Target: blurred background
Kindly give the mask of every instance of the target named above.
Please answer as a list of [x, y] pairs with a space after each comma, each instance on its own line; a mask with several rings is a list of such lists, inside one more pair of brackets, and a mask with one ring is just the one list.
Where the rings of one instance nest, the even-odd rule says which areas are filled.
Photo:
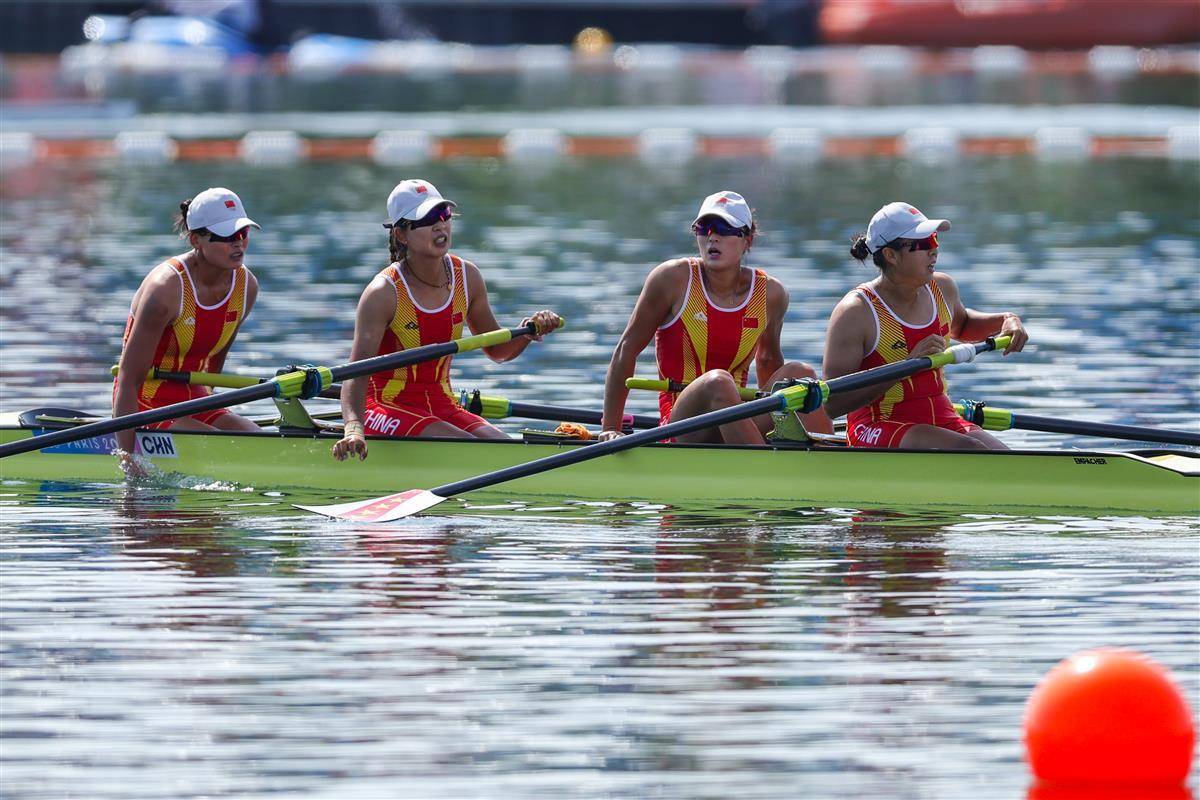
[[[597, 402], [607, 360], [649, 268], [695, 247], [687, 227], [702, 197], [723, 187], [747, 194], [765, 231], [750, 259], [780, 277], [793, 293], [784, 338], [786, 356], [820, 363], [828, 313], [844, 293], [873, 274], [847, 257], [847, 242], [885, 201], [903, 199], [955, 222], [940, 257], [975, 307], [1017, 309], [1030, 324], [1038, 349], [959, 379], [1038, 408], [1063, 403], [1099, 417], [1193, 424], [1200, 401], [1196, 275], [1200, 267], [1200, 4], [1190, 0], [186, 0], [133, 1], [7, 0], [0, 5], [0, 405], [9, 411], [49, 400], [103, 408], [130, 297], [150, 267], [182, 248], [169, 229], [178, 202], [213, 184], [235, 189], [259, 223], [248, 260], [265, 290], [230, 359], [230, 369], [267, 373], [297, 360], [337, 363], [347, 358], [357, 294], [387, 259], [380, 221], [389, 188], [404, 177], [426, 177], [460, 205], [454, 250], [480, 264], [503, 322], [548, 305], [570, 317], [571, 327], [511, 365], [459, 359], [455, 381], [558, 402]], [[636, 397], [635, 410], [653, 410], [653, 397]]]
[[[1200, 9], [1196, 0], [189, 0], [155, 3], [0, 0], [0, 412], [52, 405], [109, 414], [111, 377], [132, 295], [151, 267], [185, 247], [170, 229], [180, 201], [212, 185], [234, 188], [257, 223], [246, 258], [262, 289], [225, 367], [260, 377], [292, 364], [347, 361], [358, 295], [388, 259], [383, 221], [387, 194], [402, 177], [425, 177], [458, 204], [453, 251], [478, 263], [502, 324], [549, 306], [569, 323], [506, 365], [467, 353], [454, 359], [454, 387], [525, 401], [598, 409], [605, 369], [649, 269], [696, 250], [689, 225], [706, 194], [732, 188], [750, 199], [762, 231], [748, 257], [790, 288], [783, 353], [820, 365], [829, 313], [845, 293], [877, 273], [848, 257], [849, 242], [883, 203], [902, 199], [954, 224], [941, 238], [938, 266], [954, 276], [969, 307], [1019, 312], [1033, 338], [1021, 355], [989, 355], [949, 372], [951, 396], [1045, 416], [1200, 430]], [[791, 509], [783, 516], [701, 518], [618, 501], [578, 527], [560, 517], [423, 521], [373, 534], [287, 516], [289, 496], [207, 481], [198, 491], [45, 483], [25, 489], [0, 475], [5, 532], [5, 797], [350, 797], [429, 796], [740, 798], [819, 797], [1048, 797], [1021, 766], [1020, 721], [1028, 692], [1048, 667], [1079, 646], [1130, 645], [1173, 667], [1196, 697], [1195, 520], [877, 511], [866, 474], [861, 509]], [[1111, 442], [1009, 430], [1009, 445], [1095, 448]], [[655, 395], [631, 395], [629, 412], [657, 413]], [[929, 472], [930, 495], [959, 475]], [[655, 374], [652, 347], [638, 372]]]

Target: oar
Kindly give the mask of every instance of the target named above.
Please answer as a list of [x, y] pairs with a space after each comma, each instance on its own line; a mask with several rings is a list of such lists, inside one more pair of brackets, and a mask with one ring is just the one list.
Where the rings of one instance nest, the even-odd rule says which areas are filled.
[[[235, 389], [248, 387], [267, 382], [270, 379], [229, 373], [215, 373], [196, 371], [175, 371], [163, 370], [155, 367], [148, 372], [146, 380], [163, 380], [219, 388], [228, 388]], [[320, 392], [317, 396], [330, 399], [340, 399], [341, 384], [334, 384]], [[109, 370], [115, 378], [119, 373], [118, 365], [113, 365]]]
[[[333, 505], [296, 507], [327, 516], [366, 522], [384, 522], [403, 518], [432, 507], [453, 496], [630, 449], [648, 443], [774, 411], [798, 410], [804, 412], [816, 410], [830, 394], [857, 390], [878, 384], [894, 382], [928, 369], [972, 361], [978, 353], [1007, 347], [1009, 336], [987, 339], [979, 344], [959, 344], [932, 356], [913, 358], [823, 382], [811, 380], [780, 389], [769, 396], [606, 441], [578, 447], [550, 456], [426, 490], [417, 489], [366, 500]], [[816, 396], [810, 397], [810, 390], [816, 390]]]
[[998, 431], [1017, 429], [1091, 436], [1116, 439], [1200, 446], [1200, 434], [1177, 430], [1070, 420], [1021, 414], [999, 408], [990, 407], [981, 402], [965, 400], [955, 406], [956, 411], [965, 419], [986, 429]]
[[[460, 402], [466, 410], [490, 419], [520, 418], [600, 424], [602, 417], [601, 411], [550, 405], [531, 404], [512, 401], [503, 397], [483, 395], [477, 390], [470, 393], [463, 391], [460, 396]], [[146, 379], [164, 380], [220, 388], [243, 388], [266, 382], [270, 379], [230, 373], [215, 373], [196, 371], [170, 371], [152, 367]], [[626, 414], [623, 420], [623, 428], [645, 429], [657, 426], [660, 419], [651, 415], [636, 415]], [[335, 384], [321, 392], [318, 396], [331, 399], [340, 398], [341, 384]], [[110, 370], [114, 377], [119, 374], [118, 365], [113, 365]], [[329, 415], [312, 415], [316, 417], [329, 418]]]
[[0, 458], [11, 456], [60, 444], [113, 433], [255, 400], [273, 397], [311, 397], [330, 387], [334, 382], [398, 368], [458, 353], [504, 343], [520, 335], [534, 335], [538, 332], [533, 322], [518, 328], [502, 329], [443, 343], [433, 344], [353, 362], [335, 367], [309, 367], [284, 374], [262, 383], [162, 407], [50, 433], [0, 445]]
[[[656, 379], [632, 377], [625, 380], [625, 386], [630, 389], [678, 393], [687, 387], [688, 383], [665, 379]], [[739, 387], [739, 394], [742, 400], [751, 400], [767, 396], [771, 392], [765, 392], [749, 387]]]
[[[553, 421], [564, 421], [591, 424], [601, 424], [602, 412], [597, 410], [590, 410], [551, 405], [532, 404], [512, 401], [506, 398], [482, 395], [476, 391], [469, 394], [464, 391], [461, 396], [461, 403], [466, 410], [490, 419], [501, 419], [512, 417]], [[651, 415], [638, 415], [626, 414], [622, 421], [623, 428], [646, 429], [656, 427], [659, 423], [659, 418]]]

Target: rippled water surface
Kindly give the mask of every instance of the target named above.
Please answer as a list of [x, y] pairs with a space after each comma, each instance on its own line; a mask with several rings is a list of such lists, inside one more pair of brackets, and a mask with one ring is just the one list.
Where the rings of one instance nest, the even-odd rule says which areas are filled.
[[[1058, 660], [1094, 645], [1131, 646], [1169, 666], [1193, 704], [1200, 698], [1200, 520], [1185, 518], [901, 514], [851, 509], [710, 512], [627, 505], [419, 518], [385, 529], [327, 523], [291, 510], [286, 495], [260, 487], [217, 485], [192, 489], [17, 482], [0, 480], [0, 698], [0, 794], [11, 798], [252, 797], [770, 797], [1023, 798], [1030, 783], [1019, 738], [1023, 705], [1036, 681]], [[751, 258], [785, 281], [793, 297], [783, 337], [786, 355], [819, 363], [826, 317], [840, 296], [871, 273], [847, 258], [847, 242], [882, 202], [901, 198], [955, 222], [940, 259], [974, 308], [1019, 310], [1037, 346], [1016, 357], [986, 356], [949, 374], [953, 393], [1036, 414], [1200, 430], [1199, 179], [1194, 165], [1142, 159], [1059, 163], [1012, 158], [935, 166], [889, 160], [787, 166], [735, 160], [667, 167], [628, 161], [521, 164], [457, 160], [398, 171], [364, 163], [258, 168], [238, 164], [14, 171], [0, 177], [0, 411], [52, 404], [104, 411], [129, 297], [152, 263], [181, 249], [168, 230], [177, 201], [211, 184], [234, 187], [259, 223], [249, 258], [263, 291], [227, 367], [264, 375], [288, 363], [346, 361], [357, 293], [384, 263], [383, 200], [398, 177], [426, 176], [460, 204], [455, 250], [482, 266], [499, 319], [511, 324], [539, 306], [560, 310], [570, 326], [508, 365], [471, 354], [456, 359], [455, 384], [533, 402], [599, 407], [604, 366], [649, 267], [693, 246], [687, 227], [702, 196], [724, 187], [747, 194], [766, 229]], [[1011, 444], [1095, 446], [1097, 441], [1009, 431]], [[654, 397], [639, 396], [631, 410], [651, 411]]]

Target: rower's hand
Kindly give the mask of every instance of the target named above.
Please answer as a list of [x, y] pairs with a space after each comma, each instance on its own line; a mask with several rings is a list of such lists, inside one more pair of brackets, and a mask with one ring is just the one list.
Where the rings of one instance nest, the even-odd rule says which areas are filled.
[[944, 337], [935, 334], [931, 334], [923, 339], [914, 346], [909, 355], [910, 358], [929, 356], [935, 355], [944, 351], [947, 347], [947, 343]]
[[1029, 339], [1028, 334], [1018, 316], [1010, 313], [1006, 316], [998, 336], [1011, 336], [1010, 344], [1003, 350], [1004, 355], [1014, 352], [1020, 352]]
[[605, 442], [625, 435], [622, 431], [607, 429], [597, 434], [596, 438], [598, 442]]
[[118, 449], [113, 452], [118, 458], [120, 467], [127, 480], [136, 482], [145, 480], [149, 477], [149, 473], [142, 458], [137, 455], [124, 450]]
[[345, 425], [343, 438], [334, 444], [332, 448], [332, 454], [338, 461], [344, 461], [350, 454], [357, 454], [359, 461], [366, 459], [368, 452], [368, 447], [366, 442], [362, 422], [350, 422]]
[[533, 322], [538, 333], [531, 338], [535, 341], [542, 341], [545, 335], [560, 327], [564, 324], [563, 318], [549, 310], [541, 310], [522, 320], [521, 327]]

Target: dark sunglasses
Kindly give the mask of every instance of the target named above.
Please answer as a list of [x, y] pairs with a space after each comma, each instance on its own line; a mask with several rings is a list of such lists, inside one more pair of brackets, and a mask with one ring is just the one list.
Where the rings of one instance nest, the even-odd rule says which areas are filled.
[[696, 222], [692, 226], [692, 231], [699, 236], [708, 236], [714, 233], [720, 236], [735, 236], [740, 238], [745, 236], [748, 232], [748, 228], [740, 228], [732, 226], [719, 218], [713, 217], [709, 217]]
[[414, 229], [432, 226], [438, 222], [451, 220], [452, 216], [452, 207], [448, 205], [443, 205], [435, 208], [422, 218], [410, 223], [409, 228]]
[[924, 239], [916, 240], [902, 239], [896, 240], [886, 246], [901, 252], [927, 251], [939, 247], [936, 234], [935, 233]]
[[232, 234], [228, 236], [220, 236], [210, 230], [208, 233], [210, 242], [223, 243], [231, 243], [237, 241], [244, 241], [248, 239], [249, 231], [249, 225], [236, 231]]

